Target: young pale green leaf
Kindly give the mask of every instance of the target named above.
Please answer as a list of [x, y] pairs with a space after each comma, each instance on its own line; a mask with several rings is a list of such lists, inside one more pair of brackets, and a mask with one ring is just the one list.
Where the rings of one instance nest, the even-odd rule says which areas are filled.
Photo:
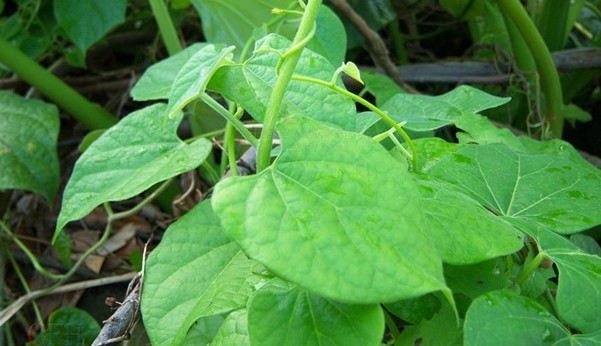
[[464, 327], [464, 341], [466, 346], [495, 345], [503, 346], [510, 342], [517, 342], [524, 345], [552, 345], [557, 341], [569, 335], [564, 326], [543, 307], [529, 298], [506, 291], [495, 291], [483, 295], [475, 299], [467, 312]]
[[282, 143], [282, 154], [271, 167], [254, 176], [228, 178], [217, 185], [212, 198], [213, 206], [227, 232], [249, 255], [280, 276], [325, 297], [347, 302], [363, 304], [394, 301], [446, 289], [442, 275], [441, 261], [425, 229], [419, 195], [414, 182], [391, 155], [375, 141], [368, 137], [327, 127], [305, 117], [291, 117], [280, 123], [279, 130]]
[[[208, 42], [213, 43], [223, 43], [229, 45], [233, 45], [242, 49], [246, 44], [248, 40], [252, 38], [254, 29], [262, 26], [262, 25], [275, 19], [275, 16], [270, 12], [274, 8], [279, 8], [286, 9], [291, 5], [291, 1], [287, 0], [271, 0], [267, 2], [262, 0], [222, 0], [218, 1], [210, 0], [191, 0], [191, 2], [197, 10], [201, 17], [202, 31]], [[297, 25], [290, 26], [289, 34], [294, 35]]]
[[[257, 120], [262, 122], [266, 108], [272, 93], [277, 78], [276, 71], [276, 66], [281, 54], [287, 50], [291, 43], [284, 37], [272, 34], [258, 41], [255, 46], [261, 50], [252, 58], [242, 64], [237, 64], [223, 67], [219, 69], [209, 83], [208, 88], [222, 94], [227, 98], [240, 104]], [[355, 131], [355, 104], [347, 97], [339, 94], [325, 87], [311, 83], [291, 80], [285, 93], [281, 109], [283, 117], [291, 115], [303, 115], [334, 126], [351, 131]], [[331, 79], [336, 69], [323, 57], [305, 48], [294, 73], [328, 81]]]
[[460, 192], [453, 185], [422, 175], [413, 174], [413, 178], [418, 185], [422, 200], [422, 208], [425, 215], [425, 221], [428, 229], [433, 236], [434, 243], [440, 255], [445, 263], [460, 265], [476, 263], [492, 258], [513, 253], [519, 250], [523, 245], [521, 233], [508, 223], [498, 218], [471, 198]]
[[0, 189], [21, 189], [31, 191], [39, 194], [50, 203], [54, 198], [58, 188], [59, 178], [59, 168], [56, 145], [59, 129], [59, 117], [57, 108], [53, 105], [36, 100], [29, 100], [6, 91], [0, 91], [0, 173]]
[[413, 326], [406, 327], [401, 334], [400, 340], [395, 340], [395, 345], [400, 346], [430, 345], [431, 346], [439, 345], [452, 346], [458, 346], [462, 345], [462, 331], [457, 322], [456, 316], [452, 308], [449, 304], [443, 304], [442, 308], [431, 319], [423, 320], [419, 323]]
[[[167, 58], [149, 67], [144, 73], [131, 91], [132, 98], [137, 101], [143, 101], [163, 99], [168, 99], [173, 83], [182, 67], [193, 56], [200, 50], [212, 45], [205, 43], [197, 43], [188, 47], [174, 55]], [[216, 49], [221, 49], [221, 46], [216, 46]]]
[[79, 48], [84, 52], [92, 45], [101, 39], [110, 29], [124, 21], [126, 9], [126, 0], [106, 0], [102, 1], [88, 0], [56, 0], [53, 2], [55, 16], [58, 22], [65, 32], [68, 38]]
[[509, 102], [510, 98], [502, 98], [490, 95], [473, 87], [467, 86], [461, 86], [445, 94], [437, 96], [432, 96], [408, 94], [398, 94], [390, 98], [386, 103], [381, 106], [381, 109], [389, 114], [396, 122], [407, 121], [405, 128], [416, 131], [423, 131], [434, 130], [453, 123], [455, 119], [462, 115], [466, 114], [477, 113], [481, 111], [499, 106]]
[[224, 48], [219, 51], [212, 44], [201, 49], [192, 56], [182, 67], [179, 71], [172, 85], [169, 96], [168, 109], [169, 117], [174, 117], [178, 113], [188, 104], [204, 92], [209, 81], [218, 68], [231, 62], [232, 52], [236, 48], [232, 46]]
[[557, 304], [560, 316], [573, 327], [583, 332], [588, 333], [597, 331], [601, 329], [601, 257], [587, 254], [578, 251], [562, 250], [557, 249], [545, 252], [555, 263], [559, 271], [559, 282], [557, 292]]
[[87, 149], [78, 160], [63, 195], [62, 208], [58, 218], [55, 237], [69, 221], [78, 219], [86, 215], [103, 202], [123, 200], [134, 196], [146, 190], [155, 184], [195, 168], [201, 164], [210, 152], [212, 146], [209, 140], [201, 139], [189, 144], [185, 143], [175, 134], [182, 116], [171, 120], [167, 118], [167, 108], [165, 104], [156, 104], [130, 114], [108, 130]]
[[222, 230], [219, 221], [212, 211], [210, 203], [206, 201], [198, 205], [170, 227], [159, 245], [148, 258], [143, 290], [141, 308], [145, 326], [154, 345], [181, 344], [191, 325], [201, 317], [223, 313], [244, 307], [258, 280], [252, 272], [255, 264], [242, 253], [239, 247], [228, 238]]
[[357, 66], [352, 62], [348, 62], [342, 65], [342, 71], [347, 75], [356, 81], [362, 84], [364, 84], [364, 82], [362, 81], [360, 72]]
[[[488, 144], [486, 145], [467, 145], [453, 154], [444, 157], [431, 166], [427, 173], [461, 188], [464, 192], [495, 213], [512, 218], [525, 220], [548, 227], [559, 233], [568, 234], [586, 229], [601, 223], [601, 171], [571, 154], [561, 155], [553, 155], [545, 153], [537, 153], [529, 154], [515, 151], [504, 144]], [[574, 150], [566, 145], [562, 145], [564, 151]]]
[[248, 327], [251, 344], [259, 346], [284, 345], [355, 345], [359, 346], [380, 345], [384, 329], [384, 318], [382, 310], [378, 304], [364, 305], [348, 305], [314, 295], [303, 289], [293, 287], [283, 284], [274, 284], [270, 283], [259, 290], [253, 297], [250, 303], [248, 315]]
[[509, 288], [512, 283], [498, 271], [497, 259], [490, 260], [475, 264], [464, 266], [445, 265], [444, 268], [445, 277], [448, 285], [455, 294], [459, 293], [473, 299], [487, 292]]
[[245, 309], [235, 311], [229, 314], [221, 326], [210, 345], [213, 346], [230, 346], [234, 345], [239, 346], [250, 346], [250, 341], [248, 333], [248, 311]]

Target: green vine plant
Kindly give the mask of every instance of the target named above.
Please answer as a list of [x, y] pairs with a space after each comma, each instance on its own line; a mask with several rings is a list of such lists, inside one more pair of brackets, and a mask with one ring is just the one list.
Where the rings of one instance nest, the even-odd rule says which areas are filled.
[[[339, 77], [342, 72], [361, 82], [359, 69], [321, 41], [325, 36], [345, 41], [342, 25], [319, 0], [310, 0], [301, 6], [302, 18], [292, 41], [281, 35], [257, 29], [247, 60], [239, 55], [242, 48], [215, 42], [194, 44], [149, 68], [131, 91], [137, 101], [158, 101], [129, 115], [101, 135], [80, 157], [64, 192], [55, 235], [57, 240], [69, 222], [82, 218], [98, 206], [134, 197], [155, 185], [206, 164], [214, 146], [204, 135], [183, 141], [175, 134], [188, 106], [200, 101], [227, 121], [224, 158], [234, 174], [219, 176], [212, 194], [167, 229], [159, 246], [148, 256], [141, 297], [141, 309], [145, 327], [153, 345], [280, 345], [335, 344], [346, 345], [415, 344], [419, 339], [425, 344], [501, 345], [512, 339], [531, 344], [570, 344], [601, 339], [600, 293], [601, 289], [601, 259], [584, 231], [601, 224], [601, 172], [581, 158], [569, 143], [559, 140], [541, 142], [498, 129], [479, 113], [511, 101], [465, 85], [439, 96], [393, 93], [372, 103], [346, 89]], [[244, 176], [237, 173], [237, 138], [257, 149], [257, 174]], [[428, 133], [452, 124], [459, 130], [456, 144], [434, 137], [410, 138], [408, 133]], [[244, 113], [263, 126], [258, 140], [241, 119]], [[368, 84], [367, 91], [375, 95], [388, 91]], [[284, 17], [298, 15], [290, 9], [275, 12]], [[357, 103], [368, 109], [358, 112]]]

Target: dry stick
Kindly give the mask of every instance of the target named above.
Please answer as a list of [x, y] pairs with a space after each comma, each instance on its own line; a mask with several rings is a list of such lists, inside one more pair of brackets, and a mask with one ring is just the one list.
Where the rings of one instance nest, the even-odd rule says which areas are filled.
[[412, 93], [418, 93], [416, 90], [404, 82], [399, 71], [390, 57], [386, 45], [378, 33], [369, 27], [369, 26], [362, 17], [357, 14], [354, 9], [350, 6], [346, 0], [329, 0], [330, 3], [356, 27], [361, 34], [366, 40], [369, 52], [376, 65], [380, 66], [388, 76], [396, 82], [396, 83]]
[[4, 309], [0, 311], [0, 326], [4, 325], [7, 321], [27, 303], [31, 300], [44, 296], [69, 292], [88, 288], [101, 286], [121, 282], [125, 282], [129, 281], [136, 276], [137, 272], [128, 273], [116, 276], [83, 281], [64, 285], [56, 288], [47, 288], [31, 292], [20, 297], [10, 305]]

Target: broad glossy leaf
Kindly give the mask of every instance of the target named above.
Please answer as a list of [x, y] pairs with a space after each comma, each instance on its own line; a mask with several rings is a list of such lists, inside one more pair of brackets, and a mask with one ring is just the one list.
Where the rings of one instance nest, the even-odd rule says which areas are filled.
[[105, 0], [101, 1], [89, 0], [55, 0], [53, 3], [56, 18], [68, 37], [72, 41], [84, 52], [91, 46], [102, 38], [110, 29], [124, 21], [126, 9], [126, 0]]
[[[276, 17], [270, 12], [274, 8], [286, 9], [291, 5], [291, 1], [287, 0], [273, 0], [269, 1], [259, 0], [191, 0], [191, 2], [197, 10], [201, 17], [202, 21], [203, 33], [209, 43], [223, 43], [229, 45], [233, 45], [241, 49], [253, 35], [254, 28], [261, 27], [264, 23], [271, 21]], [[292, 36], [296, 28], [296, 24], [293, 30], [289, 30]]]
[[250, 257], [255, 259], [280, 276], [325, 297], [347, 302], [364, 303], [388, 302], [411, 297], [438, 290], [446, 290], [442, 276], [440, 259], [425, 230], [417, 188], [399, 163], [375, 141], [362, 135], [330, 128], [304, 117], [291, 117], [280, 123], [279, 129], [282, 143], [282, 154], [271, 167], [254, 176], [228, 178], [217, 185], [212, 200], [213, 206], [225, 229]]
[[168, 228], [160, 244], [151, 254], [148, 259], [142, 296], [142, 313], [146, 327], [153, 344], [160, 345], [181, 343], [192, 324], [201, 317], [223, 313], [244, 307], [257, 279], [252, 272], [255, 264], [242, 253], [239, 247], [226, 236], [212, 210], [209, 201], [204, 201], [179, 220]]
[[507, 341], [516, 342], [525, 345], [551, 345], [570, 334], [564, 326], [544, 308], [529, 298], [506, 291], [495, 291], [483, 295], [475, 299], [467, 313], [464, 328], [464, 341], [466, 346], [495, 345], [507, 345]]
[[384, 331], [384, 317], [381, 308], [378, 304], [364, 305], [348, 305], [314, 295], [303, 289], [286, 285], [268, 284], [262, 288], [254, 295], [249, 307], [248, 318], [248, 327], [251, 345], [337, 345], [360, 346], [379, 345]]
[[584, 234], [574, 234], [570, 236], [570, 241], [574, 244], [578, 246], [583, 252], [594, 255], [601, 256], [601, 247], [599, 243], [592, 237], [588, 235]]
[[445, 263], [458, 265], [476, 263], [492, 258], [513, 253], [519, 250], [523, 245], [521, 233], [508, 223], [500, 219], [484, 208], [476, 201], [462, 193], [447, 183], [430, 178], [425, 175], [414, 174], [413, 177], [418, 185], [422, 200], [422, 209], [425, 215], [425, 221], [429, 231], [433, 236], [434, 243], [440, 255]]
[[442, 139], [434, 137], [429, 138], [420, 138], [413, 141], [419, 155], [418, 158], [418, 166], [421, 171], [428, 172], [431, 166], [435, 165], [436, 162], [448, 155], [455, 152], [463, 147], [463, 145], [454, 143], [447, 142]]
[[407, 121], [405, 128], [416, 131], [423, 131], [434, 130], [453, 123], [455, 119], [462, 115], [476, 113], [508, 103], [510, 98], [502, 98], [490, 95], [473, 87], [465, 86], [461, 86], [445, 94], [437, 96], [418, 95], [410, 94], [398, 94], [392, 97], [380, 107], [398, 122], [403, 121]]
[[[261, 50], [252, 58], [242, 64], [237, 64], [220, 68], [210, 82], [208, 88], [220, 93], [229, 99], [239, 103], [257, 120], [263, 122], [265, 111], [277, 79], [276, 66], [280, 56], [274, 50], [284, 54], [291, 42], [284, 37], [272, 34], [258, 41], [255, 46]], [[354, 131], [356, 111], [354, 103], [348, 98], [322, 86], [310, 83], [291, 80], [285, 93], [281, 109], [282, 116], [297, 115], [303, 115], [328, 124], [344, 129]], [[295, 73], [329, 81], [333, 76], [335, 69], [325, 58], [307, 49], [304, 49], [296, 69]]]
[[59, 129], [59, 119], [57, 107], [37, 100], [30, 100], [5, 91], [0, 91], [0, 173], [0, 189], [19, 189], [31, 191], [39, 194], [50, 203], [54, 198], [58, 188], [59, 178], [59, 169], [56, 145]]
[[[582, 161], [573, 159], [571, 155], [560, 156], [543, 153], [530, 154], [518, 152], [503, 144], [488, 144], [486, 145], [468, 145], [454, 153], [444, 157], [431, 166], [426, 173], [457, 186], [488, 209], [498, 214], [514, 219], [519, 219], [548, 227], [557, 232], [567, 234], [574, 233], [601, 223], [601, 171]], [[574, 149], [565, 147], [566, 151]]]
[[248, 334], [248, 311], [245, 309], [235, 311], [229, 314], [221, 326], [210, 345], [213, 346], [230, 346], [234, 345], [239, 346], [250, 346], [250, 340]]
[[581, 331], [587, 333], [593, 332], [601, 330], [601, 257], [576, 251], [554, 249], [545, 253], [555, 262], [559, 271], [559, 280], [557, 292], [557, 304], [559, 311], [561, 317], [572, 326]]
[[131, 114], [109, 129], [84, 152], [77, 162], [63, 196], [62, 208], [57, 223], [56, 234], [69, 222], [83, 217], [103, 202], [123, 200], [134, 196], [146, 190], [155, 184], [195, 168], [201, 164], [210, 152], [212, 145], [208, 140], [202, 139], [189, 144], [184, 143], [175, 133], [182, 118], [168, 119], [166, 104], [156, 104]]
[[443, 303], [442, 308], [431, 319], [423, 320], [419, 323], [413, 326], [406, 327], [401, 334], [400, 340], [395, 340], [395, 345], [400, 346], [413, 346], [417, 345], [430, 346], [446, 345], [444, 346], [458, 346], [462, 345], [462, 331], [460, 326], [458, 326], [456, 317], [452, 308], [449, 304]]
[[179, 71], [172, 85], [169, 96], [168, 111], [170, 117], [173, 117], [188, 104], [204, 92], [209, 81], [218, 68], [228, 63], [233, 56], [232, 53], [235, 47], [232, 46], [224, 48], [219, 51], [212, 44], [201, 49], [190, 58], [186, 62]]
[[168, 99], [172, 85], [182, 67], [186, 62], [200, 50], [212, 45], [205, 43], [196, 43], [186, 48], [178, 53], [150, 66], [144, 73], [131, 91], [132, 98], [137, 101], [144, 101], [162, 99]]

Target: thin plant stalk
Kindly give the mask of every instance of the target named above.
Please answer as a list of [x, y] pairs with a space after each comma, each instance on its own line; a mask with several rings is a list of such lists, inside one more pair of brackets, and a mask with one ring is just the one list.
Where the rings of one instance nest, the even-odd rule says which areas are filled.
[[117, 122], [117, 118], [105, 109], [98, 105], [91, 102], [50, 72], [45, 69], [13, 46], [4, 39], [0, 37], [0, 62], [6, 66], [23, 80], [30, 84], [73, 117], [87, 128], [93, 130], [107, 128], [111, 126]]
[[306, 38], [313, 32], [315, 25], [315, 20], [322, 0], [309, 0], [307, 4], [298, 30], [292, 43], [292, 48], [282, 60], [279, 70], [279, 74], [268, 104], [265, 115], [264, 127], [260, 137], [257, 158], [257, 172], [261, 172], [270, 165], [270, 156], [275, 129], [275, 125], [280, 116], [280, 110], [284, 95], [295, 68], [300, 58]]
[[150, 5], [164, 43], [168, 53], [171, 56], [182, 50], [182, 46], [180, 42], [166, 5], [163, 0], [149, 0]]

